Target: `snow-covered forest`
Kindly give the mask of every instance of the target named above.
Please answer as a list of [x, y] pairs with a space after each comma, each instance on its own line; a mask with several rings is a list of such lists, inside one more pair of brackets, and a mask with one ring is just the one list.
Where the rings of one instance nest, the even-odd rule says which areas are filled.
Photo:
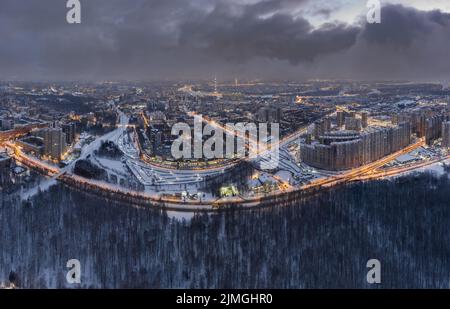
[[[219, 213], [212, 215], [198, 214], [188, 221], [171, 218], [164, 212], [116, 204], [98, 199], [92, 195], [74, 191], [61, 185], [52, 186], [49, 191], [37, 194], [29, 202], [19, 202], [3, 194], [0, 211], [0, 283], [6, 283], [12, 278], [19, 287], [30, 288], [60, 287], [131, 288], [373, 288], [366, 281], [366, 262], [373, 258], [380, 260], [382, 269], [382, 288], [421, 288], [425, 287], [450, 288], [450, 181], [448, 175], [419, 174], [388, 181], [359, 183], [336, 188], [289, 206]], [[81, 284], [69, 285], [66, 281], [66, 261], [77, 258], [81, 263]]]

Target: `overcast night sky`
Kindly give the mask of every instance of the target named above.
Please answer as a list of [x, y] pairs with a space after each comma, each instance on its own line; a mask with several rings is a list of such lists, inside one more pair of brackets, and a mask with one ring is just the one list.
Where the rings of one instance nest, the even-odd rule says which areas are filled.
[[450, 81], [450, 0], [384, 0], [380, 24], [367, 24], [365, 16], [368, 11], [365, 0], [114, 0], [82, 0], [82, 24], [72, 25], [66, 23], [66, 0], [0, 0], [0, 79], [5, 80], [112, 80], [116, 79], [151, 80], [211, 79], [215, 74], [219, 80], [238, 78], [298, 80], [314, 78], [333, 79], [397, 79], [443, 81]]

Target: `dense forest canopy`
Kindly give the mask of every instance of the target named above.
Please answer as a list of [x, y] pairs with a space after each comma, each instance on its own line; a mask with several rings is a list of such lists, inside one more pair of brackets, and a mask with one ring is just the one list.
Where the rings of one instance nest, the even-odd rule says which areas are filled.
[[449, 288], [450, 258], [450, 181], [448, 175], [421, 174], [403, 177], [394, 180], [360, 183], [338, 187], [301, 201], [291, 206], [218, 213], [213, 215], [198, 214], [188, 221], [168, 217], [165, 212], [120, 205], [58, 185], [26, 202], [18, 203], [3, 195], [0, 213], [0, 282], [6, 283], [12, 277], [23, 287], [71, 287], [66, 282], [66, 262], [73, 258], [79, 259], [82, 267], [81, 287], [110, 288], [363, 288], [373, 288], [366, 281], [366, 262], [373, 258], [380, 259], [382, 269], [382, 288]]

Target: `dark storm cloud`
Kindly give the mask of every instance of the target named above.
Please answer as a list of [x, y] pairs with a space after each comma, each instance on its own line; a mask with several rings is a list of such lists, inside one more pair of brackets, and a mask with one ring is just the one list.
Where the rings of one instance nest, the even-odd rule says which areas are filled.
[[316, 30], [305, 18], [295, 18], [286, 14], [277, 13], [266, 18], [260, 18], [261, 10], [253, 10], [255, 5], [246, 7], [240, 15], [233, 15], [227, 10], [222, 7], [217, 8], [202, 18], [189, 20], [182, 24], [180, 38], [181, 45], [190, 48], [194, 48], [200, 52], [217, 55], [229, 60], [242, 62], [255, 57], [266, 57], [289, 61], [294, 64], [304, 61], [310, 61], [319, 55], [333, 52], [348, 48], [354, 44], [359, 29], [341, 24], [328, 24]]
[[[448, 50], [450, 50], [450, 14], [438, 11], [424, 12], [398, 5], [391, 5], [383, 8], [382, 13], [382, 21], [380, 25], [370, 24], [364, 24], [356, 44], [343, 55], [331, 60], [337, 63], [345, 64], [352, 69], [345, 72], [349, 76], [377, 78], [401, 78], [419, 80], [438, 79], [450, 81], [450, 63], [448, 59]], [[342, 67], [340, 73], [346, 70]]]
[[[363, 21], [353, 25], [331, 22], [315, 29], [305, 17], [294, 13], [302, 9], [307, 0], [268, 0], [264, 1], [228, 0], [108, 0], [82, 1], [82, 25], [68, 25], [65, 20], [66, 13], [65, 0], [26, 1], [22, 0], [1, 0], [0, 5], [0, 79], [159, 79], [208, 78], [216, 74], [223, 78], [242, 77], [285, 78], [335, 77], [356, 78], [439, 78], [448, 76], [450, 71], [447, 53], [450, 47], [450, 16], [439, 11], [425, 12], [401, 6], [388, 5], [383, 8], [381, 25], [368, 25]], [[324, 3], [323, 10], [327, 13], [330, 7]]]
[[382, 23], [378, 25], [376, 24], [368, 24], [364, 29], [362, 36], [364, 39], [372, 43], [403, 47], [412, 45], [413, 41], [423, 39], [423, 36], [441, 28], [448, 27], [448, 14], [443, 14], [437, 10], [430, 13], [421, 12], [414, 9], [397, 6], [387, 6], [382, 11]]

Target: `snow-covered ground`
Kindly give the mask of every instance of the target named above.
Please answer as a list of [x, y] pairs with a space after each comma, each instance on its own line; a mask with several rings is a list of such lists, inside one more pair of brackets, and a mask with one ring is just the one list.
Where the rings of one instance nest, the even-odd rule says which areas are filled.
[[189, 212], [171, 211], [166, 211], [168, 217], [180, 220], [180, 221], [184, 219], [184, 220], [189, 221], [193, 218], [195, 214], [193, 212]]
[[154, 166], [151, 166], [136, 160], [127, 160], [126, 162], [128, 166], [141, 183], [145, 185], [178, 185], [196, 183], [204, 181], [205, 177], [218, 175], [224, 172], [223, 171], [211, 170], [213, 171], [207, 170], [196, 171], [190, 170], [171, 170]]
[[95, 156], [94, 155], [93, 160], [101, 167], [107, 170], [124, 177], [130, 174], [128, 172], [125, 164], [118, 160], [114, 160], [112, 159]]
[[450, 164], [450, 159], [442, 162], [437, 163], [424, 167], [413, 170], [412, 172], [431, 172], [436, 174], [437, 175], [443, 175], [446, 173], [444, 169], [443, 164]]
[[26, 200], [32, 197], [40, 192], [43, 192], [47, 190], [52, 186], [57, 184], [57, 183], [56, 179], [52, 178], [47, 178], [39, 184], [25, 191], [22, 191], [20, 195], [22, 200]]
[[85, 159], [101, 146], [102, 141], [112, 141], [117, 144], [118, 139], [123, 133], [129, 122], [129, 117], [123, 113], [124, 112], [119, 111], [120, 122], [117, 128], [114, 130], [94, 140], [94, 141], [82, 148], [81, 152], [80, 159]]
[[[182, 186], [186, 185], [193, 189], [197, 187], [196, 185], [203, 182], [207, 176], [212, 176], [222, 174], [224, 169], [215, 169], [198, 171], [186, 170], [175, 170], [149, 165], [140, 160], [134, 133], [130, 134], [126, 129], [127, 128], [129, 119], [123, 112], [119, 112], [120, 116], [120, 125], [114, 130], [98, 138], [82, 149], [80, 159], [85, 159], [90, 156], [95, 163], [106, 170], [109, 174], [113, 173], [123, 177], [130, 173], [126, 167], [128, 167], [140, 183], [148, 187], [153, 186], [157, 187], [158, 191], [167, 189], [167, 191], [178, 189]], [[114, 160], [96, 157], [94, 151], [98, 149], [103, 141], [112, 141], [118, 145], [125, 155], [125, 164], [118, 160]], [[149, 191], [155, 191], [150, 189]]]
[[[89, 144], [83, 146], [79, 159], [85, 159], [89, 158], [95, 164], [106, 170], [109, 177], [115, 175], [117, 180], [124, 179], [129, 179], [132, 174], [143, 187], [146, 194], [157, 196], [166, 193], [171, 194], [186, 191], [193, 193], [197, 193], [205, 184], [205, 180], [209, 177], [214, 177], [226, 173], [233, 166], [221, 167], [219, 166], [201, 170], [179, 170], [148, 164], [140, 160], [138, 147], [135, 134], [128, 125], [129, 119], [123, 112], [119, 111], [120, 123], [116, 129], [102, 136], [97, 138]], [[276, 165], [275, 171], [278, 177], [272, 177], [275, 176], [267, 172], [267, 176], [276, 184], [281, 179], [286, 181], [293, 185], [298, 185], [319, 177], [323, 177], [323, 175], [314, 173], [313, 169], [307, 169], [298, 165], [294, 156], [289, 152], [288, 147], [294, 140], [283, 141], [279, 149], [279, 159]], [[95, 155], [95, 150], [99, 149], [103, 141], [112, 141], [119, 147], [125, 156], [120, 160], [114, 160], [99, 157]], [[263, 162], [268, 162], [271, 158], [268, 150], [266, 153], [252, 160], [255, 164]], [[71, 162], [63, 171], [72, 171], [75, 162]], [[204, 200], [214, 198], [207, 196]]]
[[137, 142], [137, 137], [134, 131], [129, 132], [129, 130], [124, 130], [122, 135], [118, 138], [117, 144], [120, 150], [128, 157], [135, 160], [139, 159], [139, 152]]

